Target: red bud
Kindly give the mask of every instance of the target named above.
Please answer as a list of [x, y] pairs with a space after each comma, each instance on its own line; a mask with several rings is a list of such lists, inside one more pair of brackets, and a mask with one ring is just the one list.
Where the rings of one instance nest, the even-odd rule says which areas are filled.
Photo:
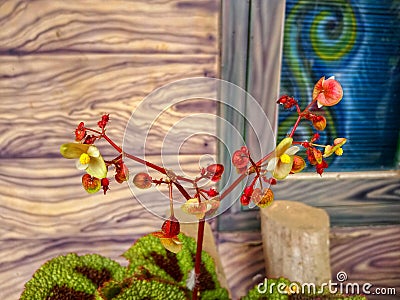
[[180, 232], [180, 224], [178, 220], [175, 217], [171, 216], [170, 218], [165, 221], [164, 222], [161, 229], [162, 231], [165, 235], [165, 237], [169, 237], [169, 238], [177, 236]]

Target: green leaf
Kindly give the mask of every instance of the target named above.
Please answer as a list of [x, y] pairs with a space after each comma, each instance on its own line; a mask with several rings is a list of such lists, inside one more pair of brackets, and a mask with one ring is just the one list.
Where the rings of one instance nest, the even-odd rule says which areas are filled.
[[[158, 238], [151, 235], [145, 236], [136, 241], [136, 243], [122, 255], [129, 260], [129, 264], [127, 274], [133, 276], [143, 273], [143, 269], [150, 275], [168, 282], [172, 282], [182, 288], [187, 290], [186, 282], [189, 276], [190, 271], [194, 269], [196, 247], [196, 243], [194, 239], [181, 233], [178, 236], [183, 245], [182, 250], [176, 254], [168, 251], [164, 248]], [[200, 283], [200, 289], [202, 297], [208, 295], [206, 299], [229, 299], [228, 292], [220, 286], [216, 273], [214, 260], [209, 254], [203, 251], [202, 256], [201, 274], [199, 279]]]
[[68, 295], [78, 297], [82, 299], [94, 299], [97, 288], [105, 282], [111, 279], [122, 280], [125, 275], [126, 269], [110, 259], [94, 254], [79, 256], [76, 254], [72, 253], [65, 256], [59, 256], [47, 262], [36, 271], [31, 280], [25, 284], [25, 288], [19, 300], [28, 300], [59, 299], [56, 295]]

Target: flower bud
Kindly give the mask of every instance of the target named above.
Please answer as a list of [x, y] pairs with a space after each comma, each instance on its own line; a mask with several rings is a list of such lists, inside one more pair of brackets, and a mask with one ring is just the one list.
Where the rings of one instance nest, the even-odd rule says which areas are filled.
[[323, 116], [314, 116], [312, 120], [313, 125], [316, 130], [323, 131], [326, 127], [326, 118]]
[[245, 187], [243, 194], [247, 197], [251, 197], [251, 196], [253, 192], [253, 190], [254, 190], [252, 185]]
[[101, 182], [99, 178], [93, 177], [92, 176], [88, 174], [84, 174], [82, 177], [82, 184], [84, 188], [88, 193], [92, 194], [98, 192], [101, 188]]
[[251, 198], [247, 196], [244, 194], [242, 194], [240, 200], [240, 201], [243, 206], [248, 206], [250, 202]]
[[272, 204], [274, 197], [272, 190], [268, 188], [264, 188], [264, 189], [261, 193], [261, 189], [257, 188], [258, 189], [255, 189], [251, 198], [251, 199], [255, 204], [261, 208], [264, 208]]
[[129, 178], [129, 171], [125, 164], [121, 161], [114, 166], [116, 166], [116, 170], [115, 179], [118, 183], [121, 183], [128, 180]]
[[173, 216], [169, 216], [171, 217], [165, 221], [164, 222], [161, 229], [165, 236], [166, 237], [170, 238], [176, 236], [180, 233], [180, 225], [179, 221]]
[[224, 171], [224, 166], [221, 164], [211, 164], [213, 165], [209, 165], [206, 169], [208, 177], [209, 178], [213, 181], [215, 182], [220, 180], [222, 175]]
[[325, 80], [325, 77], [323, 77], [315, 84], [312, 95], [313, 99], [317, 101], [318, 107], [325, 106], [332, 106], [340, 102], [343, 96], [343, 91], [341, 86], [339, 82], [334, 79], [334, 77], [331, 77]]
[[232, 162], [234, 166], [238, 169], [246, 169], [249, 162], [249, 152], [247, 148], [248, 147], [240, 147], [242, 148], [236, 151], [235, 151], [232, 157]]
[[204, 192], [210, 197], [214, 197], [220, 194], [219, 193], [217, 190], [216, 190], [212, 188], [211, 188], [208, 190]]
[[289, 109], [299, 103], [294, 99], [294, 98], [287, 95], [284, 95], [280, 97], [277, 102], [278, 104], [282, 104], [283, 105], [285, 109]]
[[80, 141], [84, 139], [82, 138], [85, 138], [86, 134], [86, 130], [84, 126], [84, 122], [80, 122], [80, 124], [78, 126], [75, 130], [75, 139], [76, 141]]
[[102, 178], [101, 181], [101, 185], [103, 189], [104, 195], [106, 194], [106, 193], [109, 189], [109, 179], [107, 178]]
[[264, 194], [262, 198], [261, 202], [258, 203], [258, 206], [262, 208], [266, 207], [271, 205], [274, 199], [274, 195], [271, 189], [266, 189], [265, 191], [264, 189]]
[[152, 185], [152, 179], [150, 175], [146, 173], [139, 173], [135, 175], [133, 179], [133, 182], [135, 186], [141, 189], [147, 189], [151, 187]]
[[293, 158], [293, 163], [291, 171], [291, 173], [298, 173], [302, 171], [305, 168], [306, 164], [303, 158], [297, 155], [296, 154]]

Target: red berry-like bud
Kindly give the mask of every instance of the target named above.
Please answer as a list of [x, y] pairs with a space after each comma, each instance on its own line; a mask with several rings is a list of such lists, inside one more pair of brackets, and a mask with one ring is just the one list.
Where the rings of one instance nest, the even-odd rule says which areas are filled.
[[244, 195], [247, 197], [251, 197], [252, 194], [254, 189], [253, 190], [253, 186], [249, 186], [245, 187], [243, 194]]
[[243, 206], [248, 206], [250, 202], [251, 198], [246, 196], [247, 195], [242, 194], [244, 195], [241, 195], [240, 201]]
[[109, 114], [104, 114], [102, 117], [102, 121], [106, 122], [106, 124], [109, 120]]
[[93, 177], [92, 176], [88, 174], [84, 174], [82, 177], [82, 184], [84, 188], [87, 192], [91, 194], [99, 191], [101, 187], [101, 182], [99, 178]]
[[147, 189], [151, 187], [153, 182], [152, 178], [149, 174], [145, 173], [139, 173], [135, 175], [133, 179], [133, 182], [135, 186], [141, 189]]
[[109, 179], [107, 178], [102, 178], [101, 181], [101, 185], [104, 186], [108, 186], [109, 184]]
[[277, 102], [278, 104], [282, 104], [283, 105], [285, 109], [289, 109], [298, 104], [298, 102], [292, 97], [287, 96], [289, 95], [284, 95], [280, 97]]
[[219, 193], [218, 191], [212, 188], [210, 188], [210, 190], [204, 192], [210, 197], [214, 197], [218, 195]]
[[320, 137], [321, 136], [317, 133], [315, 133], [311, 139], [311, 142], [313, 142], [317, 141]]
[[277, 181], [275, 178], [271, 177], [271, 179], [270, 177], [268, 181], [270, 185], [276, 185]]
[[107, 114], [103, 115], [101, 120], [97, 123], [100, 128], [103, 129], [105, 128], [109, 120], [109, 116], [110, 115]]
[[115, 164], [116, 168], [115, 180], [119, 183], [121, 183], [128, 180], [129, 178], [129, 171], [125, 164], [121, 161], [119, 161], [119, 162]]
[[85, 138], [86, 134], [86, 130], [84, 126], [84, 122], [80, 122], [80, 123], [76, 129], [75, 130], [75, 137], [76, 141], [80, 141], [84, 139], [82, 138]]
[[165, 221], [164, 222], [161, 228], [162, 232], [166, 235], [164, 236], [169, 238], [177, 236], [180, 232], [180, 224], [178, 220], [173, 216], [170, 217], [170, 218]]
[[84, 144], [94, 144], [95, 140], [96, 140], [96, 137], [91, 135], [88, 135], [85, 139]]
[[101, 181], [101, 185], [103, 189], [104, 195], [106, 194], [106, 193], [109, 189], [109, 179], [107, 178], [102, 178]]

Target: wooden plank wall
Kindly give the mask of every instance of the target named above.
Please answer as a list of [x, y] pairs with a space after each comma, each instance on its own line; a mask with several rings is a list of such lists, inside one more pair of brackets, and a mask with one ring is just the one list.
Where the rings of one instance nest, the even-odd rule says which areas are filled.
[[[73, 140], [73, 130], [81, 120], [95, 126], [102, 113], [110, 113], [109, 135], [118, 143], [122, 142], [123, 132], [132, 112], [141, 100], [156, 88], [179, 79], [199, 76], [218, 77], [219, 31], [220, 0], [115, 0], [51, 1], [5, 0], [0, 2], [0, 221], [0, 299], [18, 299], [24, 284], [41, 264], [52, 257], [70, 252], [87, 253], [96, 252], [123, 262], [119, 256], [140, 236], [158, 229], [163, 221], [146, 211], [132, 195], [127, 185], [112, 184], [108, 195], [89, 195], [81, 188], [80, 179], [82, 173], [76, 170], [72, 161], [61, 158], [59, 148], [61, 144]], [[197, 170], [199, 154], [215, 154], [215, 145], [203, 136], [204, 140], [194, 144], [190, 150], [187, 146], [181, 161], [181, 167]], [[209, 102], [193, 101], [189, 104], [175, 107], [172, 118], [165, 118], [162, 122], [167, 126], [188, 114], [199, 111], [215, 112], [215, 106]], [[101, 153], [111, 159], [116, 153], [108, 150]], [[160, 153], [153, 153], [149, 160], [158, 159]]]
[[[400, 246], [400, 226], [373, 226], [369, 227], [331, 227], [330, 244], [331, 260], [332, 282], [341, 283], [335, 279], [338, 272], [345, 272], [348, 277], [347, 283], [371, 284], [371, 294], [366, 297], [370, 300], [391, 300], [398, 299], [400, 292], [400, 264], [399, 260]], [[263, 256], [263, 247], [260, 232], [220, 232], [218, 236], [219, 243], [219, 250], [227, 280], [230, 285], [233, 299], [237, 299], [246, 294], [249, 289], [265, 279], [265, 270]], [[377, 288], [396, 288], [396, 295], [373, 295]]]

